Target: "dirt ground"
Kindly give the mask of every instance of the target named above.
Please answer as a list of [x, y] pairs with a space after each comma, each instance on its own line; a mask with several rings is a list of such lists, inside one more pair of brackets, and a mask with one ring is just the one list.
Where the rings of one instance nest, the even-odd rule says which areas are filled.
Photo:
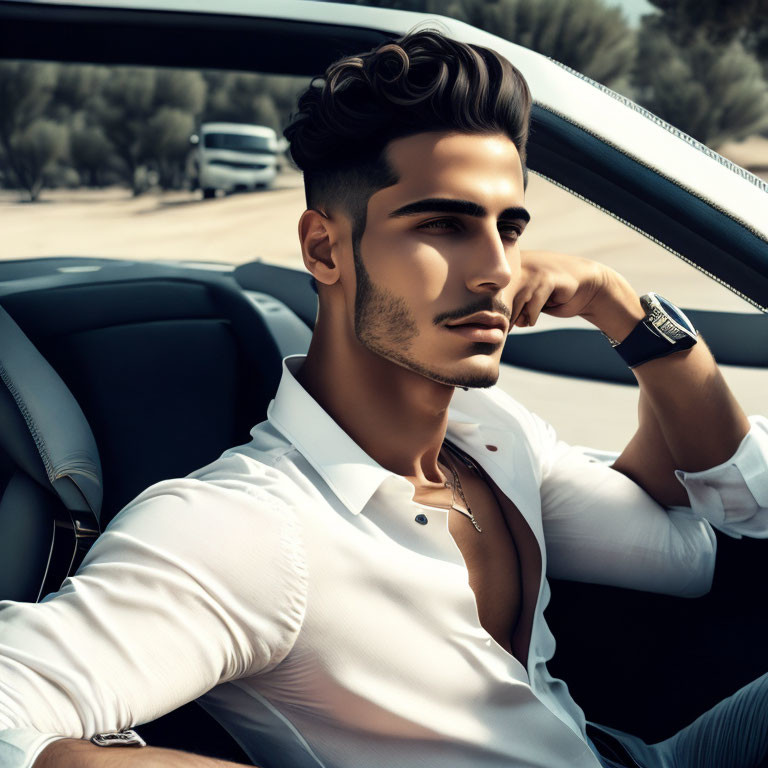
[[[296, 222], [305, 206], [300, 174], [288, 172], [281, 175], [274, 190], [226, 196], [204, 202], [199, 192], [173, 192], [133, 197], [123, 187], [100, 190], [44, 190], [39, 203], [22, 203], [17, 192], [0, 191], [0, 220], [2, 224], [0, 260], [64, 255], [110, 257], [138, 260], [190, 260], [238, 264], [257, 259], [301, 268]], [[739, 299], [641, 235], [584, 202], [531, 174], [526, 203], [533, 217], [522, 241], [523, 247], [559, 250], [608, 263], [626, 276], [638, 291], [655, 290], [686, 306], [738, 311], [749, 308]], [[760, 139], [733, 145], [734, 159], [749, 160], [768, 172], [768, 140]]]
[[[70, 255], [124, 258], [135, 260], [187, 260], [239, 264], [256, 259], [302, 268], [296, 226], [304, 205], [303, 188], [298, 173], [284, 173], [273, 190], [219, 197], [205, 202], [198, 192], [148, 194], [134, 199], [126, 189], [45, 191], [37, 204], [21, 203], [16, 192], [0, 191], [0, 260]], [[533, 217], [522, 241], [523, 247], [558, 250], [608, 263], [626, 276], [639, 293], [654, 290], [685, 307], [754, 312], [753, 307], [638, 233], [538, 177], [531, 174], [526, 203]], [[635, 388], [592, 383], [506, 368], [500, 381], [501, 386], [557, 426], [562, 436], [569, 441], [611, 449], [621, 449], [635, 429]], [[728, 367], [724, 372], [733, 390], [748, 413], [768, 413], [768, 371]], [[768, 139], [752, 139], [722, 149], [738, 163], [768, 177]], [[537, 328], [566, 323], [543, 316]]]

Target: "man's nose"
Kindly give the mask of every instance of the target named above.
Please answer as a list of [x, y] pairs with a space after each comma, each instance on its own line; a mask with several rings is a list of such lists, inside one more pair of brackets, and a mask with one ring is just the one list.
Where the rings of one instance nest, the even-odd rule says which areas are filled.
[[493, 231], [484, 231], [477, 237], [473, 251], [468, 261], [467, 276], [468, 287], [474, 291], [495, 291], [503, 289], [515, 278], [520, 269], [519, 249], [503, 237], [494, 226]]

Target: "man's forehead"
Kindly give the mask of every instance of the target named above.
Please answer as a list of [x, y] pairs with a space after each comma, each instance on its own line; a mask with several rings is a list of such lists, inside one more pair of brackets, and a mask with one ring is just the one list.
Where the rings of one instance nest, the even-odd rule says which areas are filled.
[[481, 166], [486, 164], [494, 166], [500, 163], [521, 168], [519, 154], [513, 141], [503, 133], [485, 134], [468, 134], [464, 133], [429, 131], [392, 140], [387, 146], [386, 153], [389, 161], [399, 174], [406, 175], [418, 168], [434, 167], [438, 169], [444, 165], [459, 162]]
[[388, 213], [404, 204], [421, 199], [452, 197], [476, 202], [479, 206], [522, 205], [524, 198], [524, 184], [521, 160], [514, 144], [505, 134], [464, 134], [429, 132], [394, 140], [387, 146], [387, 158], [398, 179], [397, 183], [376, 192], [371, 198], [370, 203], [389, 207]]

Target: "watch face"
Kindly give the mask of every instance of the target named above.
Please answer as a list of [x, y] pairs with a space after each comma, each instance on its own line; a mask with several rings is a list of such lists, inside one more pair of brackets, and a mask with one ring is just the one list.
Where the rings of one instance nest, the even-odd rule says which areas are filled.
[[645, 322], [648, 328], [674, 346], [685, 339], [696, 339], [697, 333], [693, 325], [682, 311], [663, 297], [652, 292], [640, 297], [642, 304], [647, 313]]
[[696, 331], [693, 325], [687, 317], [681, 310], [661, 296], [657, 294], [654, 295], [662, 308], [673, 321], [691, 333], [696, 335]]

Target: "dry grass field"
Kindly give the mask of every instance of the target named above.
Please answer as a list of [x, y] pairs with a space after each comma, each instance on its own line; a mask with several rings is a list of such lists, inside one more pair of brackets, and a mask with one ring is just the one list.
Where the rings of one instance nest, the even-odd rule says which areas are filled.
[[[18, 192], [0, 191], [0, 260], [58, 256], [92, 256], [142, 260], [187, 260], [238, 264], [257, 259], [302, 268], [296, 226], [305, 205], [300, 175], [284, 172], [275, 189], [202, 201], [199, 192], [152, 193], [134, 199], [126, 189], [45, 191], [37, 204], [19, 202]], [[685, 307], [754, 312], [754, 308], [649, 240], [598, 210], [532, 174], [525, 202], [533, 217], [522, 241], [523, 247], [559, 250], [608, 263], [627, 277], [638, 292], [654, 290]], [[632, 387], [598, 384], [505, 367], [499, 384], [554, 424], [566, 440], [608, 449], [621, 449], [635, 429], [636, 390]], [[768, 371], [727, 367], [726, 377], [748, 413], [768, 413]], [[757, 139], [724, 148], [733, 159], [762, 173], [768, 172], [768, 140]], [[564, 323], [542, 315], [541, 325]]]

